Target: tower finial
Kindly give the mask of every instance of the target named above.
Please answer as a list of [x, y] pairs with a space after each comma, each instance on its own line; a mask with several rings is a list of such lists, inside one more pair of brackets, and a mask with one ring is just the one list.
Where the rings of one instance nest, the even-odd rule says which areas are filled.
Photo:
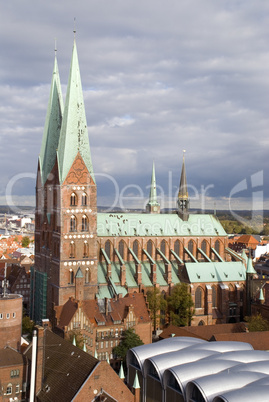
[[76, 37], [76, 17], [74, 17], [74, 27], [73, 31], [74, 35], [74, 41]]
[[57, 54], [57, 40], [55, 37], [55, 50], [54, 48], [55, 54], [55, 58]]
[[178, 208], [178, 212], [180, 216], [184, 221], [188, 220], [189, 199], [188, 192], [186, 175], [185, 164], [185, 154], [186, 150], [183, 150], [183, 160], [181, 174], [177, 204]]

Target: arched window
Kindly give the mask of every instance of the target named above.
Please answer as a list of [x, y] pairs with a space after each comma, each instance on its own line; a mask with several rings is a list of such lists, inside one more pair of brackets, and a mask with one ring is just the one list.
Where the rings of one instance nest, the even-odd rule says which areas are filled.
[[193, 240], [190, 240], [188, 243], [188, 250], [193, 254], [194, 247], [194, 243]]
[[111, 244], [109, 240], [107, 240], [105, 244], [105, 252], [108, 258], [111, 259]]
[[133, 243], [133, 251], [136, 256], [138, 256], [138, 242], [136, 239]]
[[81, 202], [82, 206], [86, 206], [87, 204], [87, 194], [84, 192], [82, 195], [82, 197]]
[[12, 385], [10, 382], [7, 386], [6, 391], [6, 395], [11, 395], [12, 393]]
[[82, 218], [82, 231], [88, 231], [88, 220], [86, 215], [83, 215]]
[[220, 253], [220, 244], [219, 240], [216, 240], [215, 245], [215, 250], [218, 252], [216, 253]]
[[195, 308], [202, 308], [202, 289], [199, 287], [198, 287], [195, 292]]
[[76, 231], [76, 218], [73, 214], [70, 219], [70, 231], [72, 232]]
[[85, 275], [85, 283], [89, 283], [90, 281], [90, 273], [89, 268], [86, 268]]
[[165, 240], [162, 240], [161, 245], [161, 251], [165, 256], [166, 248], [166, 244]]
[[74, 241], [71, 241], [70, 246], [70, 258], [75, 258], [75, 246]]
[[124, 242], [122, 239], [119, 243], [119, 253], [124, 260]]
[[83, 258], [88, 258], [89, 254], [89, 245], [87, 241], [84, 241], [83, 254]]
[[153, 249], [153, 245], [151, 240], [150, 239], [147, 243], [147, 251], [152, 258]]
[[74, 273], [72, 269], [70, 269], [69, 272], [70, 276], [69, 274], [69, 283], [72, 284], [74, 283]]
[[235, 302], [235, 289], [233, 285], [231, 284], [229, 284], [229, 302]]
[[215, 307], [217, 307], [217, 293], [216, 288], [214, 285], [212, 288], [212, 305], [213, 309]]
[[75, 193], [73, 192], [70, 197], [70, 206], [76, 206], [77, 204], [77, 197]]
[[176, 240], [174, 244], [174, 250], [177, 255], [180, 256], [180, 241], [178, 240]]
[[207, 251], [207, 244], [206, 240], [203, 240], [201, 244], [201, 248], [204, 253], [208, 252]]

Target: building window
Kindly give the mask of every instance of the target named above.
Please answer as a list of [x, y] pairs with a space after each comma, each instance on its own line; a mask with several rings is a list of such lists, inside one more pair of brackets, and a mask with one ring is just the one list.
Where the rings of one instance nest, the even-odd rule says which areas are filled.
[[70, 269], [69, 274], [69, 283], [72, 284], [74, 283], [74, 273], [72, 269]]
[[214, 285], [212, 288], [212, 305], [213, 309], [215, 307], [217, 307], [217, 293], [216, 288]]
[[174, 250], [177, 255], [180, 256], [180, 244], [179, 240], [176, 240], [174, 244]]
[[122, 239], [119, 243], [119, 253], [124, 260], [124, 242]]
[[20, 391], [20, 386], [21, 385], [17, 384], [15, 389], [15, 393], [19, 393]]
[[6, 392], [6, 395], [11, 395], [12, 393], [12, 384], [8, 384]]
[[3, 313], [0, 313], [0, 319], [3, 319]]
[[82, 206], [86, 206], [87, 204], [87, 196], [85, 192], [82, 194], [82, 201], [81, 199]]
[[85, 275], [85, 283], [89, 283], [90, 281], [90, 277], [89, 268], [86, 268]]
[[14, 311], [13, 313], [13, 318], [17, 317], [16, 316], [16, 313]]
[[110, 241], [106, 241], [105, 246], [105, 252], [108, 258], [110, 259], [111, 257], [111, 245]]
[[162, 240], [161, 245], [161, 251], [165, 256], [166, 248], [166, 244], [165, 240]]
[[75, 258], [75, 246], [74, 241], [71, 241], [70, 246], [70, 258]]
[[11, 370], [10, 376], [12, 377], [10, 378], [19, 377], [19, 369], [15, 370]]
[[72, 215], [70, 219], [70, 231], [72, 232], [76, 231], [76, 219], [74, 215]]
[[75, 193], [72, 193], [70, 197], [70, 205], [72, 206], [76, 206], [77, 204], [77, 198]]
[[151, 240], [147, 242], [147, 250], [148, 254], [152, 257], [153, 247], [152, 241]]
[[218, 252], [216, 253], [220, 253], [220, 243], [218, 239], [215, 243], [215, 250]]
[[83, 215], [82, 220], [82, 231], [88, 231], [88, 220], [86, 215]]
[[202, 291], [200, 287], [198, 287], [195, 292], [195, 308], [202, 308]]
[[193, 254], [194, 247], [194, 243], [193, 240], [190, 240], [188, 243], [188, 250]]
[[83, 254], [83, 258], [88, 258], [89, 254], [89, 245], [87, 241], [84, 241]]
[[138, 242], [136, 239], [133, 243], [133, 251], [136, 256], [138, 256]]
[[207, 244], [206, 240], [203, 240], [201, 244], [201, 248], [204, 253], [208, 252], [207, 251]]
[[10, 313], [7, 313], [6, 316], [7, 319], [11, 318], [10, 317]]

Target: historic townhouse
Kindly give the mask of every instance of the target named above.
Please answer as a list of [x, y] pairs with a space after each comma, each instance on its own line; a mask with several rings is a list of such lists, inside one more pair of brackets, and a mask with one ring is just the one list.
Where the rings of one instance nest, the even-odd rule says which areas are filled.
[[56, 57], [54, 67], [48, 109], [37, 171], [36, 194], [35, 266], [31, 275], [31, 287], [32, 291], [31, 308], [32, 317], [39, 322], [44, 318], [48, 317], [52, 320], [54, 316], [54, 307], [64, 305], [71, 297], [78, 301], [121, 297], [136, 292], [145, 292], [154, 286], [158, 286], [163, 293], [169, 293], [174, 285], [182, 281], [190, 284], [190, 290], [195, 302], [196, 314], [193, 324], [209, 324], [220, 322], [237, 321], [243, 314], [243, 303], [246, 275], [246, 260], [228, 248], [228, 237], [215, 215], [190, 214], [184, 157], [177, 203], [178, 213], [160, 213], [160, 206], [157, 200], [155, 170], [153, 165], [149, 199], [145, 213], [97, 213], [96, 183], [92, 164], [76, 45], [74, 41], [70, 72], [65, 104], [63, 104], [59, 74]]

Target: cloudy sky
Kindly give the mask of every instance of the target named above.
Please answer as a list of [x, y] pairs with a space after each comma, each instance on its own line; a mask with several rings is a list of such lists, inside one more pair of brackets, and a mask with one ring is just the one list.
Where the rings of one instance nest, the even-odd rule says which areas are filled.
[[63, 93], [65, 95], [73, 43], [74, 16], [76, 20], [76, 35], [93, 163], [97, 181], [99, 205], [119, 204], [125, 206], [143, 204], [148, 194], [153, 159], [156, 167], [156, 174], [162, 206], [174, 205], [174, 199], [179, 182], [183, 148], [186, 150], [186, 170], [193, 206], [209, 208], [228, 209], [230, 204], [232, 209], [261, 208], [264, 199], [264, 208], [269, 209], [269, 187], [268, 171], [269, 139], [269, 2], [262, 0], [147, 0], [123, 0], [29, 1], [14, 0], [0, 3], [0, 44], [1, 48], [0, 79], [0, 203], [33, 204], [36, 170], [47, 106], [54, 59], [55, 37], [57, 41], [57, 55]]

